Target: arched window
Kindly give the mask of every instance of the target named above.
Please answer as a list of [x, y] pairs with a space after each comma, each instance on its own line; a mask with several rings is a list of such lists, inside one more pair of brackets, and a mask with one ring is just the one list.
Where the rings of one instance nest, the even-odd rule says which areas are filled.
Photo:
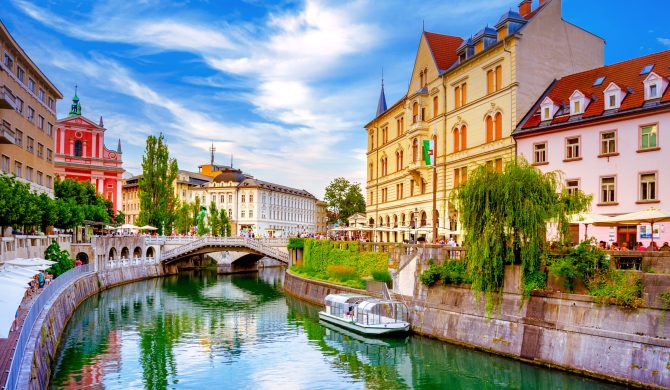
[[439, 109], [438, 104], [438, 96], [435, 96], [433, 99], [433, 117], [437, 117]]
[[372, 133], [370, 137], [370, 150], [373, 150], [374, 148], [374, 133]]
[[82, 143], [80, 140], [76, 140], [74, 143], [74, 156], [81, 157], [82, 155]]
[[497, 140], [502, 139], [502, 115], [499, 111], [495, 116], [495, 139]]
[[420, 227], [424, 227], [427, 226], [427, 216], [426, 212], [422, 211], [421, 214]]
[[400, 170], [400, 157], [399, 152], [397, 152], [395, 153], [396, 161], [396, 172]]
[[394, 215], [393, 222], [393, 227], [398, 227], [398, 216], [396, 215]]
[[463, 150], [467, 149], [467, 129], [465, 125], [464, 124], [461, 128], [460, 135], [461, 139], [460, 146], [461, 150]]
[[403, 169], [404, 165], [404, 158], [403, 154], [404, 154], [402, 150], [399, 153], [399, 161], [400, 161], [399, 165], [399, 169]]
[[419, 119], [418, 110], [418, 103], [416, 102], [414, 102], [412, 108], [412, 123], [417, 123]]
[[454, 152], [458, 152], [461, 150], [460, 147], [460, 132], [458, 128], [455, 128], [453, 131], [453, 138], [454, 148]]
[[374, 220], [375, 219], [371, 218], [369, 220], [369, 227], [374, 227]]
[[403, 212], [403, 214], [401, 214], [401, 226], [406, 226], [406, 216]]
[[493, 137], [494, 135], [493, 130], [494, 132], [493, 125], [493, 118], [489, 115], [487, 115], [486, 120], [486, 141], [487, 143], [492, 142], [494, 138]]
[[417, 162], [419, 157], [419, 148], [418, 150], [419, 144], [418, 139], [415, 138], [413, 141], [412, 148], [412, 160], [413, 162]]
[[369, 165], [369, 174], [368, 176], [371, 180], [373, 177], [373, 165], [371, 162]]

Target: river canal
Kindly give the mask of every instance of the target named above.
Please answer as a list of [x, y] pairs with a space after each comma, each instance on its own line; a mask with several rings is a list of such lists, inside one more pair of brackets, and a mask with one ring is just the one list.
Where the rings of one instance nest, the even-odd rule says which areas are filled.
[[110, 289], [88, 299], [75, 312], [62, 337], [51, 379], [51, 388], [165, 389], [169, 388], [210, 389], [226, 388], [237, 389], [478, 389], [510, 388], [515, 389], [615, 389], [614, 385], [493, 355], [456, 346], [419, 336], [396, 339], [368, 339], [319, 324], [317, 307], [284, 295], [281, 289], [283, 271], [272, 267], [255, 274], [225, 276], [210, 272], [189, 273], [137, 282]]

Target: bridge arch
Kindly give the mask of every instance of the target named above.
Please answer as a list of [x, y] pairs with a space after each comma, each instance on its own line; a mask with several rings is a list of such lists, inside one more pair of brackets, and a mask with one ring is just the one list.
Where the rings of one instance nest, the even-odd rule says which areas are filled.
[[112, 247], [109, 251], [109, 260], [115, 260], [117, 257], [117, 253], [116, 248]]
[[141, 258], [142, 256], [142, 248], [138, 246], [133, 250], [133, 258]]
[[147, 258], [151, 258], [155, 257], [155, 251], [153, 247], [154, 246], [148, 246], [146, 250], [146, 256]]
[[79, 252], [75, 257], [76, 260], [79, 260], [85, 265], [89, 263], [89, 255], [84, 252]]
[[124, 259], [125, 259], [129, 258], [129, 248], [124, 246], [121, 251], [121, 258]]

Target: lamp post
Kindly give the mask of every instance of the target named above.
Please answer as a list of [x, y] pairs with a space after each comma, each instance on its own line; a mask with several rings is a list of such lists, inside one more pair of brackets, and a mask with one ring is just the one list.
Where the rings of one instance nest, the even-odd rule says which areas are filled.
[[415, 224], [414, 229], [415, 229], [414, 240], [415, 245], [418, 241], [418, 208], [415, 207], [414, 212], [414, 220]]

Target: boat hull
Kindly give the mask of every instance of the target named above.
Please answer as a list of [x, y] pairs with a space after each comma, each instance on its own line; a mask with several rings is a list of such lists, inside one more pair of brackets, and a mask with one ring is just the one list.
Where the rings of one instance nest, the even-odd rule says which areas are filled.
[[322, 320], [356, 332], [365, 335], [385, 335], [408, 332], [410, 327], [409, 323], [400, 323], [384, 324], [370, 325], [360, 324], [350, 320], [346, 320], [343, 318], [331, 315], [325, 312], [321, 311], [318, 316]]

